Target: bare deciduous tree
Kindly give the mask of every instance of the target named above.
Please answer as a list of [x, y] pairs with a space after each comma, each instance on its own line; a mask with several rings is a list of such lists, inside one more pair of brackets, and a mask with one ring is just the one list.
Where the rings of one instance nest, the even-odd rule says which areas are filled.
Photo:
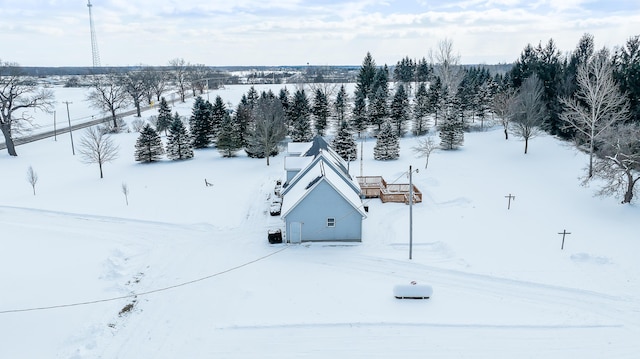
[[[631, 203], [634, 196], [634, 189], [636, 184], [640, 179], [640, 124], [634, 123], [612, 125], [602, 132], [596, 148], [596, 155], [594, 163], [593, 175], [604, 180], [604, 184], [598, 193], [600, 195], [619, 195], [623, 198], [622, 203]], [[587, 177], [585, 181], [591, 179]]]
[[505, 140], [508, 140], [508, 133], [512, 104], [515, 98], [515, 91], [511, 88], [509, 88], [496, 94], [493, 99], [491, 104], [492, 106], [492, 110], [499, 119], [502, 125], [504, 130]]
[[277, 153], [277, 149], [278, 143], [284, 139], [287, 133], [287, 129], [285, 125], [285, 116], [280, 99], [260, 98], [253, 110], [254, 123], [254, 127], [250, 133], [250, 137], [248, 146], [250, 151], [254, 153], [263, 153], [267, 161], [267, 165], [269, 165], [269, 158], [274, 152]]
[[438, 144], [436, 143], [433, 135], [428, 135], [424, 138], [417, 139], [418, 144], [412, 148], [413, 150], [418, 156], [426, 158], [425, 169], [427, 169], [431, 153], [438, 148]]
[[195, 64], [187, 67], [187, 78], [191, 88], [192, 93], [195, 98], [198, 94], [203, 95], [208, 82], [207, 78], [209, 75], [209, 71], [205, 64]]
[[94, 75], [91, 79], [91, 83], [92, 89], [87, 98], [92, 107], [99, 109], [106, 112], [110, 113], [113, 123], [113, 129], [117, 131], [118, 125], [116, 112], [128, 105], [128, 98], [127, 93], [122, 85], [123, 82], [120, 75], [114, 73], [110, 73], [104, 76]]
[[121, 186], [121, 190], [122, 192], [125, 197], [126, 204], [128, 207], [128, 199], [129, 189], [127, 184], [123, 182]]
[[98, 164], [100, 172], [100, 178], [103, 178], [103, 164], [115, 160], [118, 156], [119, 147], [111, 140], [110, 136], [96, 127], [90, 127], [85, 130], [85, 135], [81, 138], [79, 146], [79, 152], [84, 163], [92, 164], [94, 163]]
[[613, 70], [607, 55], [601, 52], [593, 56], [579, 67], [576, 76], [577, 89], [573, 98], [561, 98], [560, 101], [565, 110], [559, 116], [570, 128], [577, 130], [580, 135], [584, 136], [589, 150], [589, 160], [588, 177], [593, 177], [593, 164], [595, 152], [595, 142], [608, 128], [618, 122], [622, 122], [628, 118], [629, 105], [626, 96], [622, 95], [613, 77]]
[[524, 153], [527, 154], [528, 150], [528, 143], [530, 139], [536, 136], [541, 132], [540, 128], [546, 116], [545, 106], [543, 100], [543, 86], [537, 75], [533, 74], [524, 81], [515, 98], [511, 110], [511, 114], [510, 131], [516, 136], [523, 139], [525, 143]]
[[462, 80], [464, 75], [460, 66], [460, 54], [454, 54], [453, 45], [453, 40], [446, 38], [439, 42], [435, 51], [429, 51], [429, 57], [434, 66], [435, 75], [440, 78], [443, 89], [449, 96], [455, 96], [459, 85]]
[[38, 176], [37, 174], [32, 167], [30, 165], [27, 171], [27, 180], [30, 184], [32, 187], [34, 197], [36, 194], [36, 192], [35, 187], [38, 181]]
[[135, 70], [137, 71], [130, 71], [125, 74], [121, 78], [122, 83], [121, 84], [124, 88], [124, 90], [130, 97], [136, 109], [137, 117], [141, 117], [141, 103], [145, 96], [145, 83], [144, 72]]
[[54, 95], [52, 91], [39, 86], [31, 79], [22, 75], [20, 67], [14, 63], [4, 62], [0, 59], [0, 130], [3, 133], [7, 150], [10, 156], [17, 156], [13, 136], [31, 125], [31, 118], [25, 110], [34, 109], [50, 112], [54, 101]]
[[169, 65], [171, 69], [172, 77], [173, 82], [174, 81], [181, 98], [181, 102], [185, 102], [187, 88], [188, 86], [188, 66], [190, 66], [184, 59], [180, 58], [176, 58], [169, 61]]
[[166, 72], [161, 69], [158, 69], [150, 66], [146, 66], [141, 70], [144, 86], [144, 90], [146, 99], [149, 104], [151, 104], [155, 96], [156, 101], [160, 102], [162, 95], [167, 89], [167, 83], [168, 77]]

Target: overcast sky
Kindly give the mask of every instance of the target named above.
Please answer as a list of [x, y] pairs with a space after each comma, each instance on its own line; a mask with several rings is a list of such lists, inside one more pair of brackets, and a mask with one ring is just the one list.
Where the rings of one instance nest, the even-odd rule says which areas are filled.
[[[167, 65], [170, 59], [181, 58], [190, 63], [215, 66], [238, 65], [359, 65], [369, 50], [377, 64], [394, 64], [403, 57], [423, 58], [445, 37], [451, 40], [463, 63], [510, 63], [516, 60], [526, 44], [546, 43], [552, 37], [562, 52], [572, 50], [584, 33], [594, 34], [597, 47], [623, 45], [630, 36], [640, 35], [640, 0], [634, 0], [450, 0], [155, 0], [92, 0], [92, 9], [102, 66], [140, 65]], [[0, 59], [26, 66], [91, 66], [92, 62], [88, 6], [86, 0], [0, 0]]]

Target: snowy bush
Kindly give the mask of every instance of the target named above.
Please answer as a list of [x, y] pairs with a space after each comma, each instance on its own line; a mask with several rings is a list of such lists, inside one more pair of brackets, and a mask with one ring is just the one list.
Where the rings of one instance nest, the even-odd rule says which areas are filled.
[[141, 119], [137, 118], [138, 119], [134, 119], [131, 123], [131, 126], [134, 132], [140, 132], [144, 126], [145, 125], [145, 121]]

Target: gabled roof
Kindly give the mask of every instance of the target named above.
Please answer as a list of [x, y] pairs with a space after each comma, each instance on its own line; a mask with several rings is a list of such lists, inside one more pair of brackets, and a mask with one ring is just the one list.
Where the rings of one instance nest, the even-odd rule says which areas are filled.
[[329, 147], [328, 143], [319, 135], [316, 135], [307, 150], [300, 155], [303, 156], [311, 156], [316, 157], [322, 150], [326, 151]]
[[318, 156], [315, 157], [311, 163], [310, 163], [293, 177], [289, 182], [284, 185], [282, 195], [285, 195], [291, 188], [295, 187], [300, 180], [315, 166], [322, 162], [326, 168], [331, 168], [344, 182], [348, 184], [355, 193], [359, 195], [361, 191], [359, 185], [348, 173], [348, 171], [343, 162], [336, 158], [337, 154], [334, 156], [332, 153], [336, 154], [330, 149], [327, 151], [321, 151]]
[[299, 173], [300, 177], [296, 176], [297, 180], [295, 185], [290, 186], [286, 195], [283, 191], [284, 199], [282, 209], [282, 218], [284, 218], [316, 187], [322, 182], [326, 182], [358, 212], [364, 217], [366, 217], [358, 191], [354, 191], [350, 182], [355, 182], [352, 180], [345, 180], [345, 177], [330, 166], [326, 166], [323, 161], [316, 161], [314, 165], [309, 166], [308, 170], [303, 173]]

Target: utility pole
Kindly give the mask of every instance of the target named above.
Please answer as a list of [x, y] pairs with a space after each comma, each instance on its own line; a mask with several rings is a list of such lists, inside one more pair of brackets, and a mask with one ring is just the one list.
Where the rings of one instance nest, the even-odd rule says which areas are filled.
[[[412, 217], [413, 217], [412, 213], [412, 209], [414, 200], [414, 194], [412, 180], [412, 173], [415, 171], [413, 170], [411, 164], [409, 167], [409, 207], [410, 207], [409, 211], [410, 215], [409, 226], [409, 258], [411, 261], [412, 257], [413, 235], [413, 228], [412, 221], [413, 223]], [[420, 169], [416, 169], [415, 172], [417, 173]]]
[[510, 194], [504, 198], [508, 198], [508, 209], [510, 209], [510, 204], [512, 199], [515, 200], [515, 196]]
[[56, 123], [56, 112], [54, 109], [53, 117], [54, 121], [53, 125], [54, 131], [54, 141], [57, 141]]
[[410, 219], [409, 223], [410, 223], [409, 233], [410, 231], [409, 240], [409, 258], [411, 261], [412, 257], [412, 241], [413, 243], [412, 236], [412, 215], [413, 199], [413, 195], [412, 174], [412, 167], [410, 164], [409, 169], [409, 193]]
[[566, 229], [562, 231], [564, 232], [560, 232], [557, 234], [562, 234], [562, 241], [561, 250], [563, 250], [565, 240], [565, 236], [568, 234], [571, 234], [571, 232], [567, 232], [566, 230]]
[[360, 177], [363, 177], [363, 153], [364, 135], [361, 140], [360, 159]]
[[74, 143], [73, 141], [72, 130], [71, 126], [69, 108], [69, 104], [73, 104], [71, 103], [73, 102], [65, 101], [62, 103], [66, 104], [67, 112], [68, 116], [69, 132], [71, 140], [72, 154], [75, 155]]

